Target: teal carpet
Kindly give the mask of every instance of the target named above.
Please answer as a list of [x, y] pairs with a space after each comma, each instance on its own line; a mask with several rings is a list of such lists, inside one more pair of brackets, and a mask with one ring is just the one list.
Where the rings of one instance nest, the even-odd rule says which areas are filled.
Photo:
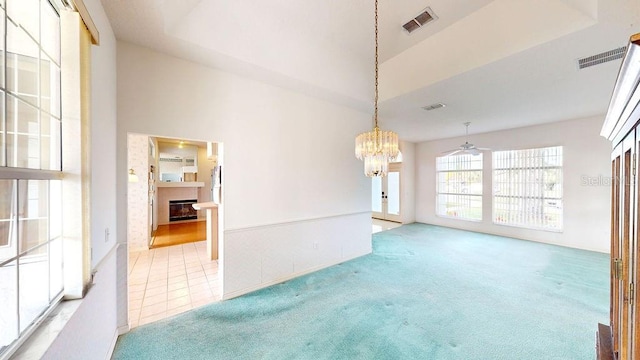
[[609, 255], [421, 224], [413, 224], [373, 235], [373, 254], [227, 301], [211, 305], [135, 329], [119, 338], [113, 359], [472, 359], [593, 359], [595, 330], [598, 322], [608, 323], [609, 297]]

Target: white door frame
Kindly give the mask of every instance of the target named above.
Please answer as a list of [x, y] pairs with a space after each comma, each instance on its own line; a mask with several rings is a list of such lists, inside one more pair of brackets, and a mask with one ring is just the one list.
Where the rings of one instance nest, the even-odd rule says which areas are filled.
[[378, 219], [391, 221], [398, 222], [402, 223], [402, 203], [401, 199], [402, 189], [401, 183], [402, 173], [402, 163], [390, 163], [389, 166], [389, 173], [393, 172], [397, 172], [399, 175], [399, 187], [398, 192], [399, 210], [400, 210], [398, 214], [389, 214], [388, 209], [388, 176], [381, 178], [382, 202], [382, 212], [376, 212], [372, 211], [372, 217]]

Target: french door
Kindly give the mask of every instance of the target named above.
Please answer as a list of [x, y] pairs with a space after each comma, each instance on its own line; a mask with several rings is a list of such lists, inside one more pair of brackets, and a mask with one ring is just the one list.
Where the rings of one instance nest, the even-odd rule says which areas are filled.
[[387, 177], [372, 177], [372, 217], [378, 219], [401, 222], [400, 179], [401, 174], [400, 167], [390, 164], [390, 168]]

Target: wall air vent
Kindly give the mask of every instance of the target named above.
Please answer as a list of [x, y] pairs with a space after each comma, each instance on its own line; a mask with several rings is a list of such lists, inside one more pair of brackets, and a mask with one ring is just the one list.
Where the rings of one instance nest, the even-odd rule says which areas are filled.
[[423, 110], [429, 111], [437, 109], [446, 107], [446, 105], [442, 103], [436, 103], [434, 104], [422, 107]]
[[428, 7], [414, 18], [409, 21], [402, 26], [409, 34], [416, 30], [420, 28], [430, 22], [438, 18], [431, 9]]
[[583, 69], [588, 67], [597, 65], [611, 61], [623, 58], [625, 54], [626, 50], [626, 46], [624, 46], [619, 48], [608, 51], [587, 57], [583, 58], [577, 60], [578, 68]]

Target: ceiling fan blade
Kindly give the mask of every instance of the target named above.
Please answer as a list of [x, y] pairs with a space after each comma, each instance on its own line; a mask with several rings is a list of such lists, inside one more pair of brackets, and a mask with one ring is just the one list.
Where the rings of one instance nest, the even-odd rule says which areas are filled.
[[[491, 149], [489, 148], [485, 148], [477, 147], [473, 144], [469, 142], [468, 136], [469, 136], [468, 130], [469, 126], [472, 123], [468, 122], [465, 122], [464, 124], [466, 128], [465, 130], [466, 140], [464, 144], [460, 146], [462, 153], [466, 154], [470, 154], [474, 156], [480, 155], [483, 151], [491, 151]], [[450, 154], [451, 155], [454, 153]]]
[[444, 156], [451, 156], [463, 151], [462, 149], [455, 149], [457, 150], [452, 150], [446, 151], [442, 153], [440, 153]]
[[460, 150], [460, 148], [455, 148], [457, 149], [452, 149], [440, 152], [441, 155], [447, 154], [452, 152]]

